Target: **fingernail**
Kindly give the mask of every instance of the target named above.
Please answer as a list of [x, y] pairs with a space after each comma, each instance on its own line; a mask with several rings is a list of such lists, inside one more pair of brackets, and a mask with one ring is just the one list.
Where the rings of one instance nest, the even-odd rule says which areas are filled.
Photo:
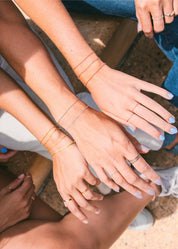
[[128, 126], [128, 129], [134, 133], [135, 133], [135, 130], [130, 126]]
[[139, 199], [142, 199], [143, 198], [141, 194], [138, 192], [137, 192], [133, 195]]
[[170, 117], [169, 120], [170, 123], [175, 123], [175, 118], [174, 117]]
[[157, 185], [162, 185], [162, 181], [159, 179], [157, 179], [154, 183]]
[[25, 175], [23, 174], [20, 175], [16, 178], [20, 179], [23, 179]]
[[84, 224], [88, 224], [88, 220], [84, 220], [82, 221]]
[[172, 134], [176, 134], [177, 132], [177, 128], [173, 127], [170, 129], [170, 131]]
[[7, 153], [9, 151], [7, 149], [3, 147], [2, 149], [1, 147], [1, 152], [3, 153]]
[[168, 93], [168, 97], [171, 99], [175, 96], [171, 93]]
[[100, 214], [101, 210], [98, 210], [96, 211], [95, 212], [96, 215]]
[[120, 189], [113, 189], [115, 192], [119, 193], [120, 191]]
[[159, 138], [162, 142], [163, 141], [165, 140], [165, 137], [162, 135], [160, 135]]
[[144, 145], [141, 145], [141, 147], [142, 151], [147, 152], [151, 149], [150, 148]]
[[146, 192], [150, 195], [155, 195], [155, 191], [152, 189], [151, 189]]

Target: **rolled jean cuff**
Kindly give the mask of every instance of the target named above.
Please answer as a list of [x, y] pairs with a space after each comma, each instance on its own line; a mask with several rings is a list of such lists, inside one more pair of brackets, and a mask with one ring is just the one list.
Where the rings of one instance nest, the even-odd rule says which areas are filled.
[[169, 145], [175, 140], [176, 136], [176, 134], [171, 135], [171, 134], [165, 132], [165, 139], [163, 145], [163, 147], [165, 147]]

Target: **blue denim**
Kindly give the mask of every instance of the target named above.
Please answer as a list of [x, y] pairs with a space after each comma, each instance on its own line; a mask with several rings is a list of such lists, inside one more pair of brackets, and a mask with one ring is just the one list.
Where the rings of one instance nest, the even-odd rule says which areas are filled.
[[[173, 93], [175, 97], [170, 101], [178, 108], [178, 16], [176, 16], [173, 23], [164, 25], [166, 26], [163, 32], [154, 35], [155, 40], [160, 48], [162, 50], [169, 60], [173, 62], [173, 66], [169, 72], [168, 76], [163, 85], [163, 87]], [[63, 0], [64, 4], [69, 11], [73, 11], [81, 13], [96, 14], [102, 14], [121, 17], [130, 18], [136, 21], [135, 9], [135, 5], [134, 0]]]

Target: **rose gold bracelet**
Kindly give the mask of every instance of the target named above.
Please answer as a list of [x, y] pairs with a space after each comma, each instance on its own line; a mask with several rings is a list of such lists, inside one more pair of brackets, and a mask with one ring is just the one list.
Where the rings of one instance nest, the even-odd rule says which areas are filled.
[[87, 59], [95, 52], [92, 51], [89, 55], [84, 58], [78, 65], [73, 68], [73, 70], [75, 70]]
[[100, 67], [99, 68], [89, 79], [85, 82], [84, 86], [87, 87], [87, 85], [92, 78], [106, 65], [105, 63]]
[[79, 74], [78, 78], [80, 79], [80, 76], [87, 71], [89, 67], [93, 65], [98, 59], [99, 61], [99, 58], [96, 59], [91, 63], [88, 65], [86, 69]]
[[66, 129], [68, 130], [74, 123], [83, 113], [89, 106], [86, 106], [75, 118], [71, 123]]
[[62, 116], [58, 119], [57, 123], [61, 123], [60, 122], [71, 108], [81, 99], [77, 99], [74, 103], [69, 106]]

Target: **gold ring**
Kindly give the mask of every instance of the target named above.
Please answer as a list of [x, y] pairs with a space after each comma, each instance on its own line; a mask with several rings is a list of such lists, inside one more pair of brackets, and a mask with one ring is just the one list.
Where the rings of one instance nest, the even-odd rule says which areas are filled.
[[133, 159], [128, 161], [131, 163], [132, 164], [133, 164], [140, 158], [140, 154], [139, 154]]
[[152, 20], [156, 21], [160, 20], [164, 18], [164, 15], [162, 15], [162, 16], [154, 18], [152, 16]]
[[175, 15], [175, 11], [174, 10], [170, 13], [166, 14], [164, 14], [164, 16], [171, 17]]
[[88, 185], [87, 187], [82, 193], [81, 191], [82, 196], [84, 194], [90, 189]]

